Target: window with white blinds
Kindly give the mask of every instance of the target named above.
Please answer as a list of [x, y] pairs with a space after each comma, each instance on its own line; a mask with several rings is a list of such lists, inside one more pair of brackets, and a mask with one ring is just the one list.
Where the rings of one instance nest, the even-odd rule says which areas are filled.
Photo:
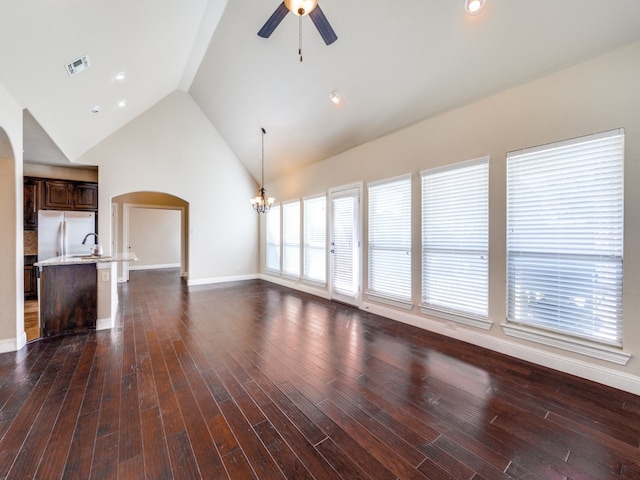
[[422, 184], [422, 301], [421, 310], [425, 313], [437, 315], [455, 321], [487, 329], [491, 324], [488, 320], [488, 180], [489, 158], [485, 157], [444, 167], [421, 172]]
[[300, 201], [284, 203], [282, 206], [283, 211], [282, 218], [283, 225], [282, 230], [282, 272], [289, 276], [296, 277], [300, 277]]
[[266, 219], [266, 269], [279, 272], [280, 270], [280, 205], [273, 205], [267, 214]]
[[304, 239], [303, 248], [303, 279], [315, 282], [326, 283], [326, 224], [327, 220], [326, 215], [326, 196], [318, 196], [320, 197], [307, 198], [303, 200], [303, 235]]
[[355, 187], [344, 190], [335, 191], [331, 193], [331, 278], [331, 297], [352, 300], [358, 297], [359, 287], [359, 232], [358, 228], [359, 202], [359, 188]]
[[507, 154], [507, 319], [512, 322], [618, 347], [622, 346], [623, 222], [623, 183], [624, 131], [618, 130]]
[[368, 184], [369, 198], [368, 203], [368, 288], [367, 296], [382, 301], [390, 301], [398, 306], [411, 308], [412, 295], [411, 286], [411, 174], [389, 180]]

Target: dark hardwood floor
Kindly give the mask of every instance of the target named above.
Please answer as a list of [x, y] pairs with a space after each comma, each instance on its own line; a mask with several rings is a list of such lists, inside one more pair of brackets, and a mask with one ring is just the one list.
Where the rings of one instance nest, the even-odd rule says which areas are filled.
[[640, 479], [640, 397], [625, 393], [519, 361], [341, 305], [260, 281], [253, 281], [187, 288], [180, 280], [178, 270], [132, 271], [130, 284], [120, 286], [120, 306], [116, 329], [33, 342], [17, 353], [0, 355], [0, 479], [171, 479], [224, 478], [241, 479], [487, 479]]

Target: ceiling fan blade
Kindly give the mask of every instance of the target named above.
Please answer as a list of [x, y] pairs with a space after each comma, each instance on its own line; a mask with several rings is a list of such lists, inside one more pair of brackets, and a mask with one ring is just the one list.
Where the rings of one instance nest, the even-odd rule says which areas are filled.
[[309, 14], [312, 20], [327, 46], [336, 41], [338, 38], [321, 9], [319, 5], [316, 6]]
[[289, 11], [284, 2], [282, 2], [263, 26], [258, 33], [258, 36], [265, 38], [269, 38], [270, 36], [283, 19], [289, 12]]

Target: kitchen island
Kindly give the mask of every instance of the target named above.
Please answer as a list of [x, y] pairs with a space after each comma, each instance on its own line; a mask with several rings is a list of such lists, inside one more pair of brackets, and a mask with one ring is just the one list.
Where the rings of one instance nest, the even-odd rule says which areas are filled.
[[136, 261], [138, 257], [132, 252], [117, 254], [113, 256], [79, 255], [56, 257], [35, 263], [39, 273], [39, 304], [41, 337], [49, 337], [72, 333], [84, 332], [101, 328], [98, 319], [101, 284], [111, 285], [114, 281], [114, 267], [117, 262]]

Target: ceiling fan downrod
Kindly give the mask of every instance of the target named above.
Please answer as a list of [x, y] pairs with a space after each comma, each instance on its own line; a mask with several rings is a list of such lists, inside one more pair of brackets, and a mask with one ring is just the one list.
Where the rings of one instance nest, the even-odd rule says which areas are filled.
[[303, 61], [302, 52], [302, 15], [301, 11], [304, 12], [304, 11], [301, 7], [298, 12], [300, 13], [299, 20], [299, 48], [298, 52], [300, 61], [301, 63]]

